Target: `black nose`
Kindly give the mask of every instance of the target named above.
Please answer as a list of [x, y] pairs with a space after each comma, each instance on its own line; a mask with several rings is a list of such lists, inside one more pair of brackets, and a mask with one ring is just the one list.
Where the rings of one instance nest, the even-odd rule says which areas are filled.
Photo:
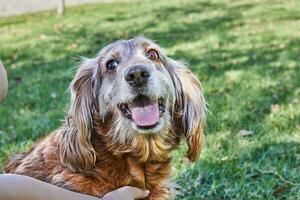
[[144, 86], [147, 82], [150, 76], [150, 72], [146, 67], [141, 65], [137, 65], [137, 66], [130, 67], [130, 68], [126, 70], [125, 75], [125, 79], [129, 84], [133, 86], [138, 87]]

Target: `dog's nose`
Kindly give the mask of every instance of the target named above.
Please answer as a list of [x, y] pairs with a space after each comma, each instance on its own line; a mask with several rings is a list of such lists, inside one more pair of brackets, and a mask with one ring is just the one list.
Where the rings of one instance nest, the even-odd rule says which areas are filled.
[[125, 75], [125, 79], [129, 84], [133, 86], [140, 87], [146, 84], [150, 76], [150, 72], [145, 66], [139, 65], [137, 66], [133, 66], [126, 70]]

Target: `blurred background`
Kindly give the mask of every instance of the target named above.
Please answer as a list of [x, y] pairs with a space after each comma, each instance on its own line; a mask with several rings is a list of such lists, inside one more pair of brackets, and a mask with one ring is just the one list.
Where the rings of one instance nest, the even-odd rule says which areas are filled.
[[[99, 3], [110, 3], [115, 1], [117, 0], [8, 0], [10, 1], [4, 0], [0, 0], [0, 15], [3, 16], [8, 16], [19, 15], [28, 13], [32, 13], [47, 10], [51, 10], [56, 9], [59, 15], [63, 14], [66, 6], [71, 6], [84, 4]], [[118, 2], [122, 1], [123, 0], [118, 0]]]
[[143, 35], [152, 39], [162, 46], [170, 57], [187, 61], [191, 69], [201, 80], [210, 111], [207, 117], [206, 134], [206, 144], [200, 159], [197, 163], [190, 165], [184, 157], [184, 145], [174, 153], [174, 181], [181, 186], [179, 199], [300, 199], [300, 1], [296, 0], [285, 1], [269, 0], [242, 0], [238, 1], [222, 0], [188, 0], [184, 1], [146, 0], [68, 0], [64, 1], [20, 0], [0, 1], [0, 58], [7, 70], [9, 81], [9, 94], [6, 100], [0, 107], [0, 169], [10, 155], [30, 148], [34, 142], [59, 126], [68, 108], [69, 96], [67, 89], [80, 56], [92, 57], [105, 45], [119, 39], [126, 39], [139, 35]]

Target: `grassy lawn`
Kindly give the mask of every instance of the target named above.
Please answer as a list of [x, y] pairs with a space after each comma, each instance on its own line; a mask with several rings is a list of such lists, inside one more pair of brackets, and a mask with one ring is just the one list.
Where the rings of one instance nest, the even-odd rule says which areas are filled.
[[[171, 57], [186, 60], [202, 82], [210, 111], [207, 118], [206, 135], [206, 144], [200, 159], [196, 164], [190, 165], [185, 162], [183, 149], [174, 153], [174, 178], [181, 187], [179, 199], [193, 200], [208, 199], [300, 199], [300, 1], [295, 0], [285, 1], [264, 0], [260, 1], [229, 1], [224, 0], [202, 1], [195, 0], [185, 1], [174, 0], [170, 1], [146, 1], [91, 5], [69, 8], [63, 18], [56, 16], [54, 12], [46, 12], [18, 17], [0, 18], [0, 57], [8, 70], [9, 80], [9, 95], [5, 103], [0, 106], [0, 168], [11, 154], [28, 149], [35, 141], [60, 125], [68, 106], [69, 94], [65, 92], [73, 76], [73, 70], [80, 56], [92, 57], [96, 53], [106, 44], [118, 39], [142, 35], [152, 38], [162, 45]], [[252, 131], [251, 136], [243, 137], [238, 134], [242, 130]]]

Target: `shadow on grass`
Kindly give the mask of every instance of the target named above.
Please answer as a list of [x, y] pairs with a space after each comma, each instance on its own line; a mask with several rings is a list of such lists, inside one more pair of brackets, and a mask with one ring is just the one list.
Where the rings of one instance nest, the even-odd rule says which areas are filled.
[[[299, 66], [288, 67], [290, 61], [296, 63], [300, 61], [298, 54], [300, 44], [300, 40], [296, 39], [288, 41], [285, 48], [265, 44], [262, 47], [245, 50], [236, 49], [232, 50], [217, 49], [208, 51], [207, 54], [200, 58], [184, 51], [175, 52], [175, 57], [184, 57], [189, 58], [190, 63], [194, 72], [198, 74], [199, 77], [203, 77], [204, 83], [216, 78], [222, 80], [224, 84], [219, 88], [215, 88], [209, 91], [208, 98], [208, 102], [211, 106], [210, 109], [214, 116], [209, 116], [208, 123], [209, 133], [213, 133], [222, 130], [221, 124], [231, 128], [234, 131], [247, 128], [259, 132], [261, 124], [271, 111], [271, 106], [275, 104], [283, 105], [287, 105], [296, 97], [295, 93], [300, 86], [299, 78], [300, 74]], [[232, 117], [229, 122], [223, 121], [214, 121], [220, 118], [217, 114], [222, 114], [222, 110], [217, 110], [227, 105], [226, 97], [232, 95], [231, 101], [238, 104], [233, 105], [232, 109], [236, 109], [238, 114], [238, 118], [235, 122]], [[235, 72], [243, 74], [239, 81], [233, 83], [226, 81], [226, 73]], [[296, 125], [299, 120], [295, 118], [291, 123]], [[287, 57], [282, 60], [282, 55], [288, 53]], [[234, 62], [244, 57], [244, 61]], [[274, 81], [274, 84], [263, 83], [268, 82]], [[248, 84], [248, 89], [242, 87]], [[256, 85], [259, 81], [263, 82], [259, 85]]]

